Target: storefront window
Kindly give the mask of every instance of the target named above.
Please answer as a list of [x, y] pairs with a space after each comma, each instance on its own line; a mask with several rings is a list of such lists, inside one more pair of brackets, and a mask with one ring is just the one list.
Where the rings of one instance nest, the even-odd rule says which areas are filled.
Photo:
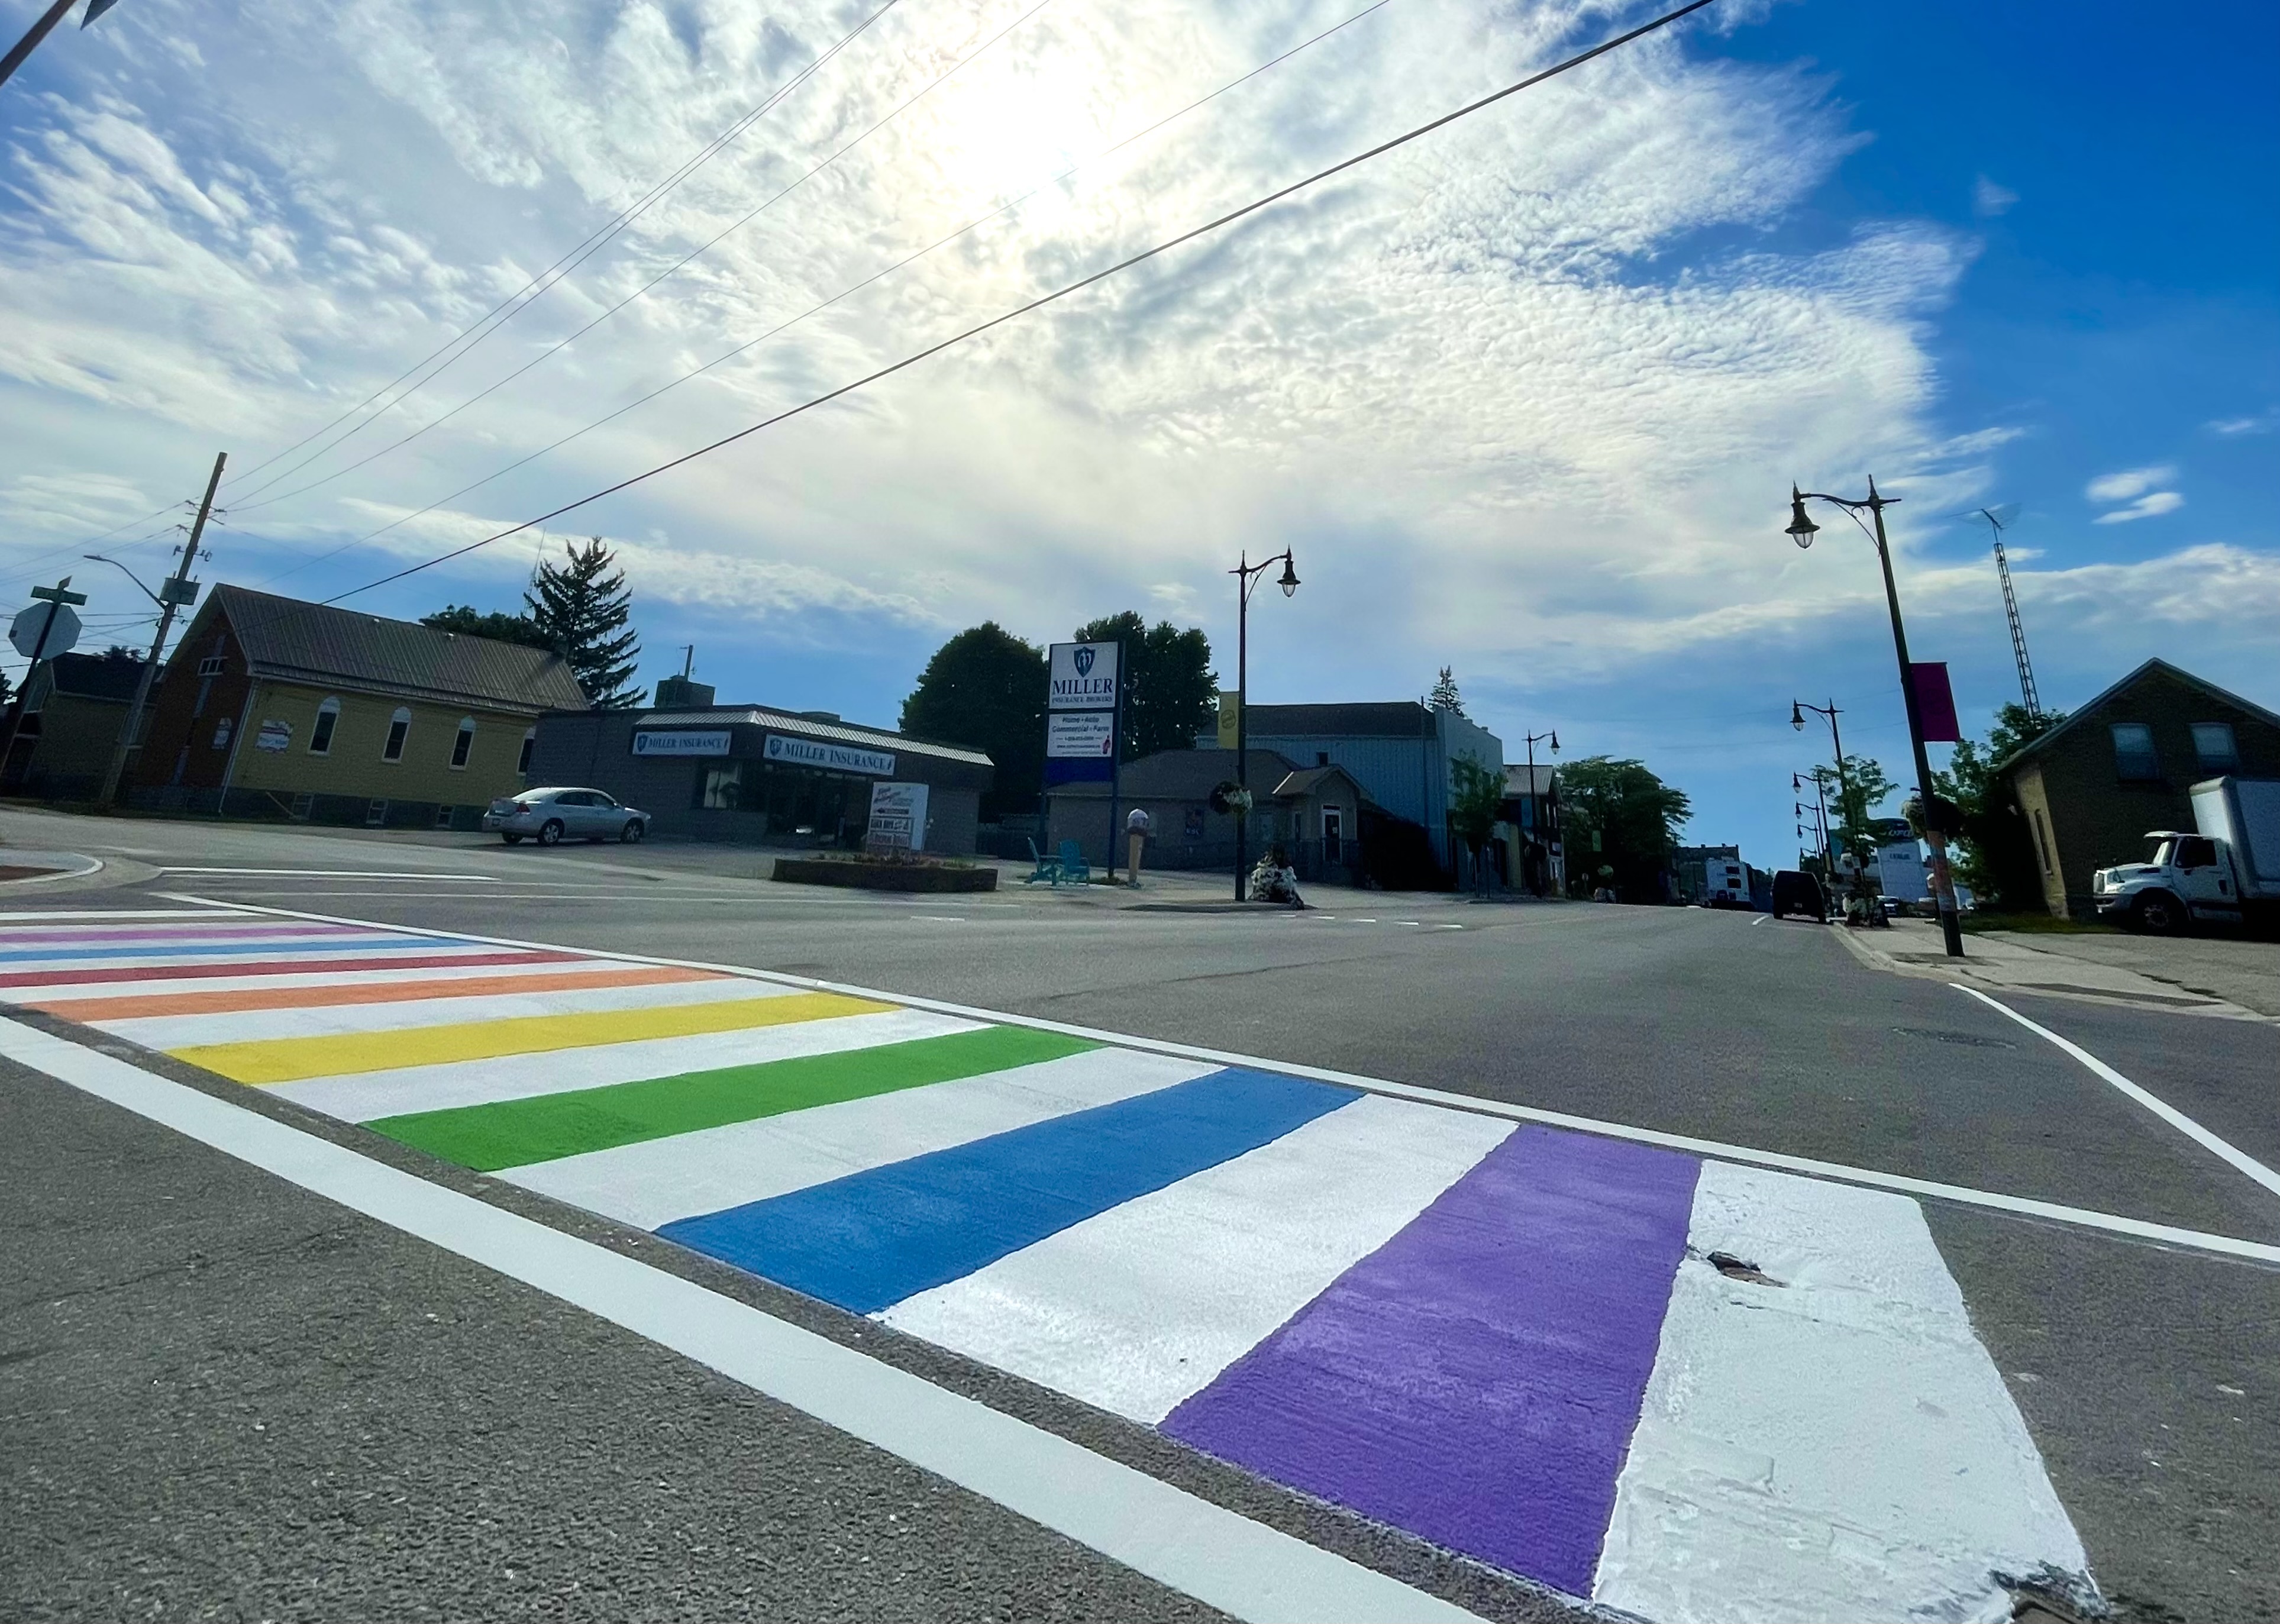
[[834, 846], [859, 846], [867, 822], [872, 780], [868, 778], [746, 759], [705, 766], [697, 781], [697, 804], [701, 809], [744, 812], [757, 820], [744, 828], [751, 835]]

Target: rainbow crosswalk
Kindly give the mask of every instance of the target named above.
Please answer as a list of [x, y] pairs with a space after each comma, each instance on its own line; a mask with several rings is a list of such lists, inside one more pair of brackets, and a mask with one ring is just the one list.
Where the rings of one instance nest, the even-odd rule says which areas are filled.
[[2009, 1577], [2086, 1573], [2083, 1548], [1914, 1202], [1901, 1197], [1552, 1129], [1283, 1074], [732, 974], [275, 914], [191, 911], [0, 918], [0, 999], [67, 1019], [618, 1220], [1059, 1391], [1269, 1478], [1554, 1589], [1654, 1620], [2006, 1617]]

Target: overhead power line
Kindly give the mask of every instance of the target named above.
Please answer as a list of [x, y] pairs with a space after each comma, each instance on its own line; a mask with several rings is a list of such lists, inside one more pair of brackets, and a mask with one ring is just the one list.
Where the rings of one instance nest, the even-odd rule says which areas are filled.
[[1323, 181], [1661, 29], [1712, 4], [1714, 0], [1693, 1], [1517, 81], [1139, 252], [936, 343], [843, 385], [774, 414], [728, 435], [479, 540], [323, 600], [331, 604], [423, 572], [538, 526], [718, 450], [914, 366], [961, 343], [1214, 232]]
[[263, 501], [237, 504], [240, 512], [263, 508], [312, 491], [408, 444], [535, 368], [641, 298], [861, 144], [1051, 4], [1053, 0], [1036, 0], [1035, 4], [972, 52], [960, 58], [900, 104], [755, 207], [592, 319], [519, 367], [413, 431], [335, 471]]
[[381, 536], [575, 441], [726, 363], [1005, 214], [1094, 164], [1116, 154], [1390, 4], [1393, 0], [1376, 1], [1179, 108], [1163, 115], [1026, 192], [1017, 196], [709, 360], [679, 374], [608, 413], [470, 482], [342, 545], [304, 559], [268, 577], [259, 584], [264, 588]]
[[672, 173], [462, 331], [333, 419], [234, 477], [234, 481], [246, 479], [338, 428], [440, 357], [445, 358], [371, 415], [304, 459], [241, 495], [252, 496], [304, 467], [348, 440], [438, 376], [605, 246], [833, 59], [900, 2], [886, 0], [813, 61], [707, 142]]

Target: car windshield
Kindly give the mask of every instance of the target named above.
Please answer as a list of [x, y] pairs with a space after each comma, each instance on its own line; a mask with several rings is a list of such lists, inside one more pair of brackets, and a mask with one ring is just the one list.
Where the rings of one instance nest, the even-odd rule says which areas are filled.
[[2175, 858], [2176, 843], [2173, 837], [2161, 837], [2153, 842], [2149, 862], [2157, 866], [2168, 866]]

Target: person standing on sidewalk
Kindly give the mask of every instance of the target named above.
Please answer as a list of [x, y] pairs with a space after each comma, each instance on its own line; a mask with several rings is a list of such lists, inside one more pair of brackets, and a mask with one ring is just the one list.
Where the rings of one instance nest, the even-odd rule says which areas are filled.
[[1134, 889], [1137, 888], [1144, 844], [1152, 829], [1152, 819], [1144, 807], [1135, 806], [1128, 815], [1126, 821], [1128, 842], [1128, 881]]

